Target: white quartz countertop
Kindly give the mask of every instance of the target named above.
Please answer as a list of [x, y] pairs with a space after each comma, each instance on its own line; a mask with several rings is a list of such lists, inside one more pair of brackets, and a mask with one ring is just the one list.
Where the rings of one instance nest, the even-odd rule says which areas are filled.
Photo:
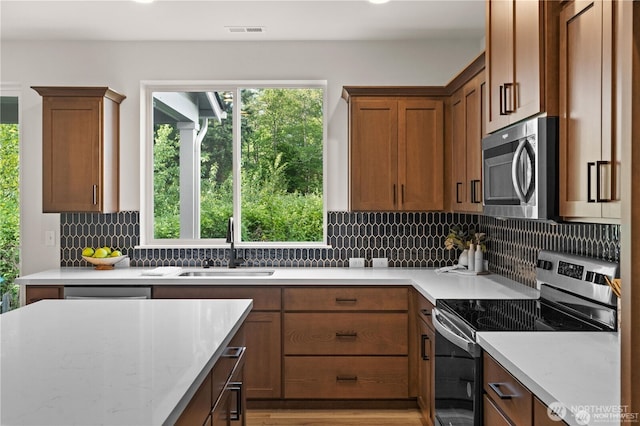
[[620, 425], [618, 414], [625, 409], [620, 406], [620, 345], [618, 333], [596, 332], [478, 332], [478, 340], [484, 350], [493, 357], [548, 406], [556, 406], [560, 405], [566, 409], [565, 421], [571, 425]]
[[[16, 282], [22, 285], [205, 285], [411, 285], [434, 304], [437, 299], [458, 298], [490, 298], [495, 299], [538, 298], [538, 291], [496, 274], [480, 275], [461, 275], [453, 272], [437, 273], [435, 269], [397, 268], [270, 268], [274, 275], [266, 276], [182, 277], [180, 273], [187, 271], [202, 270], [201, 268], [185, 268], [167, 269], [167, 275], [147, 276], [154, 268], [118, 268], [111, 270], [95, 270], [91, 268], [60, 268], [45, 271], [18, 278]], [[268, 268], [240, 268], [235, 271], [260, 271]], [[207, 271], [228, 271], [228, 269], [211, 268]]]
[[26, 425], [71, 426], [102, 425], [150, 426], [173, 424], [239, 328], [253, 306], [249, 300], [46, 300], [0, 315], [0, 425]]

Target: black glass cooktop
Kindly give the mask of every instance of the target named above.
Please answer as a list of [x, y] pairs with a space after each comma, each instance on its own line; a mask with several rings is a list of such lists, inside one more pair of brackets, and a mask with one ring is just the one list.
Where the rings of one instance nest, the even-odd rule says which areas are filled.
[[456, 314], [458, 318], [462, 319], [465, 325], [474, 331], [601, 331], [611, 331], [594, 322], [590, 321], [586, 318], [579, 318], [542, 299], [520, 299], [514, 300], [484, 299], [462, 300], [447, 299], [437, 301], [436, 307], [441, 310]]

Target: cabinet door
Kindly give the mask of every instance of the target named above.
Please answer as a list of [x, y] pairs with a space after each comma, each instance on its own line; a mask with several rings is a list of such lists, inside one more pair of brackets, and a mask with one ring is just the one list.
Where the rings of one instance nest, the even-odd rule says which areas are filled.
[[420, 355], [418, 367], [418, 390], [417, 401], [423, 418], [429, 426], [433, 424], [434, 412], [435, 404], [433, 384], [433, 351], [435, 339], [435, 332], [423, 319], [419, 320], [420, 341], [419, 343]]
[[562, 419], [552, 413], [549, 413], [545, 404], [540, 401], [537, 397], [533, 397], [533, 426], [563, 426], [568, 424], [562, 420]]
[[486, 70], [488, 89], [488, 115], [487, 120], [488, 133], [509, 125], [509, 117], [506, 111], [513, 108], [505, 104], [505, 91], [513, 92], [514, 75], [513, 70], [513, 6], [514, 0], [506, 0], [494, 1], [488, 0], [486, 16], [486, 51], [487, 65]]
[[482, 125], [483, 113], [483, 104], [482, 87], [484, 83], [484, 75], [482, 72], [464, 87], [465, 113], [465, 127], [466, 181], [468, 185], [468, 190], [466, 194], [468, 198], [468, 207], [467, 211], [476, 212], [482, 212], [482, 145], [483, 129]]
[[466, 197], [467, 189], [467, 167], [466, 144], [465, 137], [466, 133], [465, 124], [465, 102], [463, 89], [459, 89], [452, 97], [451, 115], [452, 129], [451, 133], [452, 137], [452, 158], [451, 162], [452, 178], [452, 207], [454, 211], [466, 211], [468, 202]]
[[101, 121], [102, 99], [90, 97], [45, 97], [43, 101], [43, 212], [80, 211], [100, 212], [100, 202], [99, 195], [102, 183], [100, 167], [101, 161]]
[[[560, 215], [567, 217], [583, 217], [602, 218], [602, 204], [611, 198], [612, 179], [611, 156], [611, 45], [606, 46], [604, 40], [611, 40], [611, 3], [598, 1], [577, 1], [569, 4], [561, 11], [560, 104], [561, 113], [560, 118]], [[603, 21], [609, 23], [604, 31]]]
[[398, 202], [397, 162], [398, 148], [398, 102], [394, 99], [353, 99], [351, 103], [350, 138], [350, 202], [352, 210], [395, 210]]
[[541, 24], [541, 14], [545, 1], [513, 1], [513, 38], [514, 42], [513, 59], [514, 84], [513, 89], [507, 92], [512, 98], [507, 100], [507, 104], [513, 105], [515, 110], [509, 117], [511, 124], [543, 111], [541, 94], [542, 80], [542, 56], [541, 38], [544, 28]]
[[414, 100], [398, 100], [398, 152], [399, 210], [442, 210], [444, 206], [443, 186], [444, 148], [444, 129], [443, 102], [438, 100], [430, 100], [426, 99]]
[[282, 397], [281, 382], [282, 372], [281, 329], [281, 312], [251, 312], [245, 321], [244, 328], [247, 343], [246, 358], [244, 369], [244, 384], [247, 399], [276, 399]]

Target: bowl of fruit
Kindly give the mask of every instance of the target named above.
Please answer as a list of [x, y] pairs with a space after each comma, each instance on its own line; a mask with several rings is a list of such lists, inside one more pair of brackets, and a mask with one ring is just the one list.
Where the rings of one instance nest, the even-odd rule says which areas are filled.
[[105, 246], [99, 248], [85, 247], [82, 252], [82, 258], [86, 261], [95, 266], [96, 269], [113, 269], [115, 264], [121, 261], [128, 256], [123, 255], [121, 251], [112, 249], [109, 247]]

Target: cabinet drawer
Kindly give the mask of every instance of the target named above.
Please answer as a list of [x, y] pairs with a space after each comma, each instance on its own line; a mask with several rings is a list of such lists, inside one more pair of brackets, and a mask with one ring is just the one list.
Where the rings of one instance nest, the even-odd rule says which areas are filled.
[[153, 286], [153, 298], [164, 299], [168, 299], [172, 298], [179, 299], [253, 299], [253, 311], [268, 311], [272, 310], [276, 311], [281, 309], [281, 288], [259, 287], [236, 287], [214, 286], [184, 286]]
[[285, 398], [318, 399], [392, 399], [399, 398], [403, 399], [408, 397], [408, 372], [407, 357], [312, 357], [285, 357]]
[[324, 287], [322, 288], [284, 288], [284, 309], [288, 311], [306, 310], [317, 311], [392, 310], [408, 310], [408, 291], [406, 287], [387, 288]]
[[527, 426], [532, 424], [531, 414], [533, 409], [532, 403], [533, 397], [530, 391], [519, 382], [514, 377], [492, 358], [484, 353], [483, 365], [484, 371], [484, 389], [486, 394], [499, 409], [515, 424], [522, 426]]
[[63, 298], [63, 286], [37, 286], [27, 285], [26, 288], [26, 304], [34, 303], [40, 300], [49, 299], [59, 299]]
[[286, 313], [284, 317], [284, 342], [285, 354], [332, 355], [406, 355], [408, 351], [408, 333], [407, 329], [408, 319], [406, 313]]
[[493, 402], [486, 396], [488, 395], [483, 395], [483, 425], [500, 426], [512, 426], [511, 424], [504, 416], [495, 406]]
[[533, 399], [533, 420], [534, 426], [565, 426], [568, 424], [561, 419], [561, 418], [557, 416], [553, 416], [548, 413], [547, 406], [535, 396]]

